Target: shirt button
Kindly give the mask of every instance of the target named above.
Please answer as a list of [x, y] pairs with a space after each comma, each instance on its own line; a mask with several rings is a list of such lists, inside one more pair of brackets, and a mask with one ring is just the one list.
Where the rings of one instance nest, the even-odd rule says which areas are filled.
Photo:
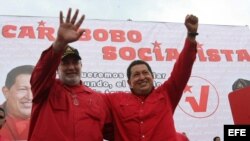
[[144, 104], [143, 100], [141, 103], [142, 104]]
[[145, 122], [141, 121], [140, 124], [143, 124]]
[[145, 138], [145, 136], [143, 135], [140, 137]]

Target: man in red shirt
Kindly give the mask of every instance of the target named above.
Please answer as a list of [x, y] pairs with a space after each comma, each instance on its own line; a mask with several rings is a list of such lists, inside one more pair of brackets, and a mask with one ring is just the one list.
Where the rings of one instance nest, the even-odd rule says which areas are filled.
[[140, 60], [133, 61], [129, 66], [127, 70], [128, 83], [132, 93], [125, 93], [123, 92], [111, 94], [106, 94], [106, 99], [112, 113], [114, 128], [114, 137], [115, 141], [177, 141], [177, 136], [173, 116], [176, 107], [181, 98], [184, 89], [190, 77], [193, 64], [196, 58], [197, 48], [196, 35], [198, 35], [197, 31], [198, 27], [198, 18], [193, 15], [187, 15], [185, 21], [185, 25], [187, 29], [187, 35], [184, 47], [176, 62], [169, 78], [160, 86], [156, 88], [152, 85], [154, 80], [151, 68], [147, 62]]
[[[60, 11], [60, 25], [58, 30], [57, 37], [53, 45], [43, 52], [32, 74], [31, 81], [31, 87], [33, 94], [33, 103], [31, 120], [30, 122], [29, 141], [103, 141], [103, 133], [104, 124], [110, 121], [107, 108], [100, 94], [98, 94], [82, 84], [81, 77], [81, 70], [82, 66], [81, 59], [78, 52], [75, 48], [69, 46], [68, 44], [78, 40], [85, 30], [79, 28], [84, 20], [84, 14], [77, 22], [78, 10], [75, 13], [71, 18], [71, 10], [70, 8], [65, 19], [63, 19], [63, 15]], [[58, 71], [59, 79], [56, 79], [56, 71]]]
[[12, 69], [7, 75], [6, 79], [5, 84], [2, 88], [2, 91], [6, 99], [2, 105], [0, 105], [0, 116], [0, 141], [6, 141], [27, 140], [28, 136], [29, 127], [31, 111], [32, 103], [32, 95], [30, 82], [31, 74], [33, 70], [34, 66], [30, 65], [22, 65]]

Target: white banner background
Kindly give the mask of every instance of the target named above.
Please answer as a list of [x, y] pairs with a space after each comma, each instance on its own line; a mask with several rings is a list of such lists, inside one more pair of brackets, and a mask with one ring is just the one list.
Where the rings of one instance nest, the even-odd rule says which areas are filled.
[[[226, 26], [199, 24], [199, 36], [196, 38], [199, 43], [199, 54], [193, 68], [192, 76], [177, 108], [174, 116], [177, 130], [181, 132], [186, 132], [191, 141], [210, 141], [217, 135], [223, 138], [223, 124], [233, 124], [230, 106], [228, 100], [228, 94], [232, 89], [232, 84], [239, 78], [250, 79], [250, 53], [249, 49], [250, 45], [250, 31], [248, 27], [240, 26]], [[88, 38], [81, 38], [86, 40], [81, 40], [72, 44], [70, 44], [78, 49], [83, 59], [83, 70], [84, 74], [82, 80], [91, 85], [92, 88], [103, 92], [120, 90], [125, 91], [129, 91], [126, 81], [126, 70], [129, 63], [135, 59], [142, 59], [139, 55], [143, 55], [142, 50], [150, 51], [144, 55], [151, 57], [151, 61], [148, 61], [155, 73], [155, 83], [159, 84], [168, 78], [173, 66], [175, 59], [171, 59], [173, 50], [180, 52], [184, 44], [186, 34], [186, 30], [183, 23], [140, 22], [128, 21], [86, 20], [82, 27], [89, 30]], [[22, 17], [0, 16], [0, 27], [1, 31], [0, 40], [0, 86], [3, 86], [8, 72], [16, 66], [28, 64], [35, 65], [43, 50], [49, 47], [56, 36], [56, 32], [58, 27], [58, 18], [40, 17]], [[106, 46], [111, 46], [113, 50], [111, 56], [114, 60], [105, 59], [108, 53]], [[3, 95], [0, 95], [1, 104], [5, 99]], [[117, 30], [125, 36], [113, 33]], [[112, 74], [110, 78], [106, 74]], [[42, 36], [47, 34], [49, 36]]]

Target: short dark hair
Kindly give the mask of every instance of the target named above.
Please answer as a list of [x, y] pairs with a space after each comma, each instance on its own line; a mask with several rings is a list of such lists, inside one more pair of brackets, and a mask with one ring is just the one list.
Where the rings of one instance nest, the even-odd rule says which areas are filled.
[[21, 65], [23, 66], [19, 66], [14, 68], [8, 73], [6, 78], [5, 85], [7, 88], [11, 88], [11, 86], [15, 83], [16, 79], [17, 76], [21, 74], [31, 74], [34, 68], [34, 66], [30, 65]]
[[213, 139], [213, 141], [216, 141], [217, 138], [221, 138], [219, 136], [215, 136]]
[[132, 62], [131, 63], [128, 67], [127, 70], [127, 77], [129, 81], [130, 79], [131, 73], [131, 69], [133, 66], [142, 64], [146, 65], [146, 66], [150, 72], [153, 77], [153, 73], [151, 68], [148, 63], [142, 60], [136, 60]]

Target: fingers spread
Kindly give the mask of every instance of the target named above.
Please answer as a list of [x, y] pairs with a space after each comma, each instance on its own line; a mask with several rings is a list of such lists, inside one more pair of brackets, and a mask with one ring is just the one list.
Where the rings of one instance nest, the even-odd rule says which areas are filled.
[[74, 24], [75, 24], [75, 22], [77, 18], [79, 11], [78, 9], [77, 9], [72, 19], [71, 18], [71, 23]]
[[85, 18], [85, 15], [82, 15], [80, 19], [78, 21], [76, 25], [77, 30], [81, 25], [83, 22]]
[[59, 14], [60, 20], [60, 24], [64, 23], [63, 22], [63, 13], [64, 12], [60, 11], [60, 16]]
[[66, 23], [69, 23], [71, 18], [71, 10], [73, 9], [69, 8], [66, 19]]

